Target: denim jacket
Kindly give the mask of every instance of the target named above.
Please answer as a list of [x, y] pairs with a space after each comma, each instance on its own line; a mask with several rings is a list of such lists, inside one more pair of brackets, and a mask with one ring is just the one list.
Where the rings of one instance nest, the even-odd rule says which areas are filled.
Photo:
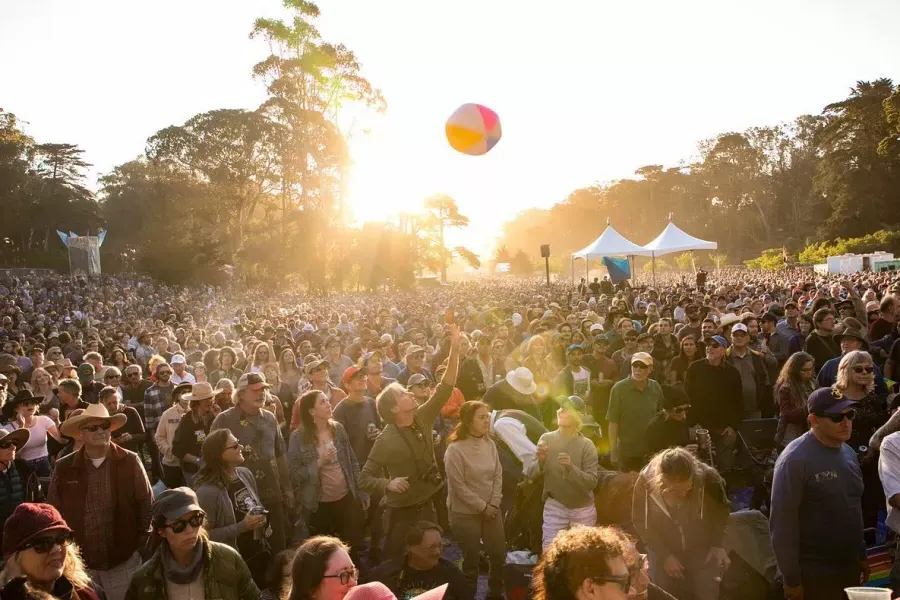
[[[316, 444], [304, 441], [302, 428], [298, 428], [291, 434], [288, 455], [289, 469], [291, 478], [298, 500], [299, 507], [303, 510], [305, 516], [316, 512], [318, 507], [319, 483], [318, 453]], [[349, 488], [355, 499], [367, 496], [358, 489], [360, 469], [358, 462], [345, 429], [339, 422], [333, 421], [335, 432], [335, 444], [337, 451], [337, 456]]]

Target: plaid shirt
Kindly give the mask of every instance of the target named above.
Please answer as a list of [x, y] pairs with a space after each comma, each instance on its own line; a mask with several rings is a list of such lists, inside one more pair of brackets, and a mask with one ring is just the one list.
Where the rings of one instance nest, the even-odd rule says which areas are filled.
[[161, 387], [154, 383], [145, 393], [144, 398], [144, 422], [146, 430], [156, 430], [159, 424], [163, 412], [172, 405], [172, 394], [175, 386], [171, 385], [166, 387]]
[[99, 467], [95, 467], [90, 459], [85, 458], [85, 469], [88, 480], [87, 486], [88, 490], [84, 516], [85, 536], [85, 543], [82, 553], [86, 565], [91, 569], [104, 570], [109, 568], [113, 543], [113, 520], [111, 516], [114, 510], [111, 471], [109, 467], [110, 463], [108, 456]]

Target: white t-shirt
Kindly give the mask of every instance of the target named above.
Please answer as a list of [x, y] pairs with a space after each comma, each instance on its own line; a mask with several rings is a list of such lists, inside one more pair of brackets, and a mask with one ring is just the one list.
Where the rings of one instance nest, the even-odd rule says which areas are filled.
[[[35, 415], [33, 426], [28, 428], [30, 435], [29, 441], [17, 453], [17, 457], [27, 461], [31, 461], [48, 456], [47, 439], [47, 431], [54, 426], [53, 421], [48, 417], [44, 415]], [[12, 432], [17, 428], [13, 423], [4, 428]]]
[[589, 398], [590, 387], [589, 386], [590, 382], [589, 379], [590, 371], [582, 366], [578, 372], [576, 372], [572, 368], [573, 384], [573, 391], [574, 395], [578, 396], [585, 400]]

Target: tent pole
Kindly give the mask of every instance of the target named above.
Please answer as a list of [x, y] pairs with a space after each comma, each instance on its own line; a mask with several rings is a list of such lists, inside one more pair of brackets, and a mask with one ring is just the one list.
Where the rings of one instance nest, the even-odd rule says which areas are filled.
[[589, 283], [589, 255], [585, 255], [586, 275], [586, 283]]
[[651, 255], [652, 263], [652, 276], [654, 290], [656, 287], [656, 268], [655, 257], [655, 253], [654, 251]]

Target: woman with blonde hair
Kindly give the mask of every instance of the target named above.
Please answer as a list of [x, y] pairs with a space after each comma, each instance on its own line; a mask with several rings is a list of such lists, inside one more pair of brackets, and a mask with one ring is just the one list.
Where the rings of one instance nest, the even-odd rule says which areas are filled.
[[32, 374], [31, 383], [33, 392], [36, 397], [44, 397], [40, 406], [40, 411], [46, 414], [53, 408], [59, 410], [59, 400], [55, 393], [54, 386], [53, 377], [49, 371], [43, 368], [35, 368]]
[[0, 587], [17, 577], [25, 576], [30, 584], [59, 598], [75, 600], [99, 600], [101, 595], [86, 571], [74, 538], [74, 534], [55, 507], [42, 503], [24, 503], [19, 505], [3, 526], [2, 552], [5, 563], [0, 576]]
[[647, 547], [649, 555], [651, 580], [664, 590], [678, 598], [695, 598], [699, 600], [715, 600], [718, 596], [721, 577], [730, 564], [723, 542], [724, 530], [730, 509], [724, 482], [715, 469], [703, 463], [687, 449], [679, 447], [665, 450], [655, 455], [641, 472], [635, 484], [632, 500], [632, 519], [639, 536]]
[[782, 368], [774, 387], [776, 404], [779, 410], [779, 421], [776, 433], [776, 443], [781, 449], [808, 429], [808, 420], [807, 399], [816, 388], [816, 374], [813, 356], [803, 352], [797, 352], [790, 356]]
[[[875, 391], [874, 363], [870, 353], [860, 350], [855, 350], [844, 355], [839, 364], [835, 383], [831, 386], [835, 394], [857, 402], [850, 438], [846, 443], [862, 457], [867, 453], [871, 437], [889, 418], [886, 396], [879, 394]], [[865, 486], [862, 499], [863, 518], [865, 527], [872, 527], [876, 525], [878, 511], [884, 509], [884, 494], [878, 473], [876, 460], [869, 458], [861, 461], [860, 465]]]
[[279, 370], [281, 375], [282, 382], [288, 386], [293, 392], [297, 391], [299, 382], [303, 375], [297, 364], [296, 355], [291, 348], [285, 347], [281, 352], [278, 361]]

